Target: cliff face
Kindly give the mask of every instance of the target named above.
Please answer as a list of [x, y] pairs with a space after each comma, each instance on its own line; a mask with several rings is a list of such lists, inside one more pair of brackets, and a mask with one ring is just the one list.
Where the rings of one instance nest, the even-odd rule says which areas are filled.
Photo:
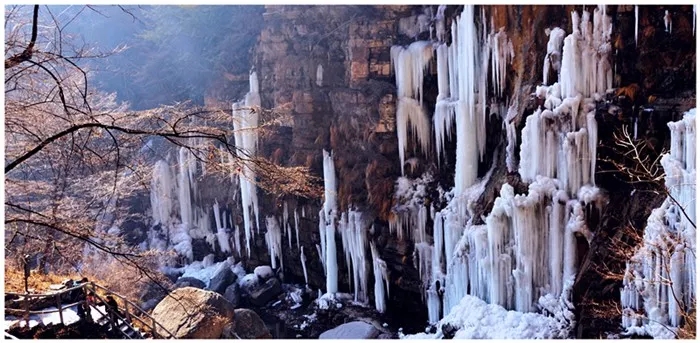
[[[322, 150], [332, 151], [337, 176], [339, 212], [357, 208], [372, 219], [367, 221], [367, 240], [375, 243], [389, 270], [390, 287], [387, 317], [413, 317], [416, 323], [424, 323], [428, 316], [422, 296], [425, 285], [414, 262], [415, 248], [410, 240], [390, 232], [389, 222], [396, 219], [395, 183], [402, 173], [396, 127], [397, 87], [391, 59], [391, 47], [435, 38], [434, 16], [438, 11], [438, 6], [265, 6], [263, 29], [251, 58], [259, 78], [262, 106], [289, 119], [261, 137], [259, 153], [280, 164], [309, 167], [314, 174], [323, 176]], [[595, 116], [599, 128], [596, 185], [606, 191], [608, 202], [600, 216], [585, 218], [593, 238], [577, 237], [577, 271], [573, 294], [580, 321], [578, 336], [591, 337], [616, 327], [617, 318], [611, 314], [618, 299], [626, 253], [635, 247], [634, 235], [640, 233], [651, 210], [663, 200], [661, 195], [639, 191], [632, 194], [633, 187], [605, 159], [623, 159], [615, 148], [613, 133], [624, 125], [631, 125], [640, 106], [654, 108], [653, 114], [639, 121], [639, 136], [658, 152], [668, 144], [666, 122], [678, 119], [679, 114], [695, 106], [695, 40], [692, 32], [693, 6], [640, 6], [638, 32], [636, 43], [634, 6], [606, 6], [612, 22], [614, 86], [626, 90], [609, 96], [610, 103], [600, 102]], [[515, 152], [518, 157], [525, 119], [540, 105], [532, 94], [542, 82], [543, 66], [549, 38], [544, 30], [557, 26], [571, 33], [571, 13], [575, 6], [486, 6], [477, 8], [477, 22], [489, 17], [495, 29], [502, 28], [513, 46], [512, 62], [505, 67], [505, 92], [498, 98], [515, 106], [512, 122], [517, 132]], [[324, 199], [280, 198], [261, 193], [261, 217], [274, 215], [281, 219], [285, 203], [290, 213], [299, 213], [299, 246], [283, 241], [284, 276], [287, 281], [304, 282], [300, 246], [304, 247], [310, 287], [325, 289], [324, 269], [315, 247], [320, 243], [318, 214]], [[478, 164], [479, 179], [494, 167], [473, 212], [476, 223], [490, 213], [502, 184], [509, 183], [519, 195], [528, 191], [518, 172], [509, 172], [506, 163], [507, 136], [500, 109], [493, 107], [486, 124], [485, 158]], [[435, 176], [428, 186], [427, 198], [441, 209], [437, 186], [445, 190], [453, 187], [456, 143], [447, 139], [444, 156], [439, 162], [434, 153], [423, 154], [413, 142], [408, 145], [406, 177], [415, 179], [430, 170]], [[431, 118], [438, 94], [436, 61], [433, 57], [423, 81], [423, 102]], [[200, 187], [203, 204], [232, 197], [238, 186], [227, 183], [223, 185], [204, 181]], [[270, 263], [263, 227], [252, 243], [254, 249], [246, 263], [249, 268]], [[342, 250], [338, 248], [340, 292], [350, 292], [348, 269]], [[447, 29], [463, 7], [448, 5], [444, 12]], [[205, 241], [194, 240], [196, 261], [210, 252]], [[222, 205], [240, 221], [240, 205], [231, 199]], [[664, 11], [673, 12], [673, 32], [664, 32]], [[606, 313], [596, 312], [603, 304], [611, 304]], [[619, 241], [629, 245], [624, 252], [619, 250]], [[448, 30], [446, 42], [452, 41]]]

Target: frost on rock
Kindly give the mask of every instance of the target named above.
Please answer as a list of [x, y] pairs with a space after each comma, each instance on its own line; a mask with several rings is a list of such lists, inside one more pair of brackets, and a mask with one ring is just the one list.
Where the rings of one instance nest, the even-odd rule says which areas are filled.
[[670, 194], [660, 208], [654, 209], [648, 219], [644, 234], [642, 245], [629, 262], [624, 277], [621, 292], [621, 301], [623, 309], [622, 325], [630, 332], [645, 332], [657, 338], [663, 338], [670, 333], [662, 328], [669, 326], [676, 328], [684, 324], [683, 314], [695, 307], [696, 291], [696, 273], [695, 184], [696, 180], [695, 159], [695, 120], [696, 108], [685, 113], [683, 120], [667, 123], [671, 133], [671, 152], [662, 156], [661, 163], [666, 176], [665, 185]]

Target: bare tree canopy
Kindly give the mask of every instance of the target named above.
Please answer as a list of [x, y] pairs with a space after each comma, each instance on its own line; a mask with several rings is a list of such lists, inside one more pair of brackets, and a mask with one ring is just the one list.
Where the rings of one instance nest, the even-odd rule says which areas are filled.
[[[141, 111], [131, 111], [127, 104], [117, 102], [115, 95], [102, 92], [91, 86], [91, 72], [82, 62], [88, 58], [99, 58], [122, 51], [97, 52], [69, 37], [63, 30], [65, 23], [59, 22], [51, 10], [37, 5], [30, 11], [20, 6], [6, 6], [5, 113], [5, 222], [6, 252], [11, 255], [20, 255], [26, 252], [41, 253], [55, 264], [73, 268], [83, 256], [83, 243], [147, 273], [140, 259], [148, 257], [150, 253], [127, 244], [123, 237], [110, 233], [109, 228], [130, 219], [148, 221], [147, 214], [129, 212], [129, 201], [138, 193], [146, 193], [150, 190], [154, 157], [165, 160], [165, 156], [152, 156], [168, 149], [153, 149], [154, 142], [174, 148], [186, 149], [198, 163], [200, 169], [212, 177], [228, 179], [239, 172], [245, 162], [256, 167], [257, 180], [252, 180], [268, 192], [317, 198], [320, 193], [318, 182], [304, 167], [282, 167], [258, 156], [249, 156], [234, 145], [231, 109], [193, 107], [189, 101]], [[266, 126], [276, 125], [279, 119], [274, 110], [248, 109], [259, 113], [264, 123], [255, 130], [265, 130]]]

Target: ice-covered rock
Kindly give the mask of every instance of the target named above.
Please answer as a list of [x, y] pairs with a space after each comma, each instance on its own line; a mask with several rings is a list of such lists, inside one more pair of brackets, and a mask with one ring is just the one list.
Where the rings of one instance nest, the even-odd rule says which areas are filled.
[[259, 266], [254, 269], [254, 274], [258, 276], [261, 280], [266, 280], [274, 276], [274, 272], [270, 266], [265, 265], [263, 266]]
[[345, 323], [333, 329], [323, 332], [319, 337], [319, 339], [373, 339], [378, 337], [380, 333], [373, 325], [360, 321], [355, 321], [353, 322]]

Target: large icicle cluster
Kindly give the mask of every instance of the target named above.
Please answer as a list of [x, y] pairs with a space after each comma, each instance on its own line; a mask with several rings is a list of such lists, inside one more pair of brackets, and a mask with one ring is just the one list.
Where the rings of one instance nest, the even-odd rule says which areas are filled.
[[241, 158], [245, 160], [239, 174], [239, 182], [241, 189], [241, 200], [243, 208], [244, 230], [246, 241], [246, 250], [249, 257], [251, 250], [250, 243], [253, 233], [253, 226], [251, 214], [255, 215], [258, 231], [260, 227], [258, 204], [257, 189], [255, 183], [255, 173], [253, 163], [247, 159], [254, 158], [257, 150], [258, 143], [258, 139], [257, 129], [259, 117], [259, 110], [261, 103], [259, 92], [258, 78], [256, 72], [251, 72], [249, 81], [250, 83], [250, 91], [246, 95], [244, 100], [233, 104], [233, 122], [235, 143]]
[[696, 153], [695, 132], [695, 108], [684, 114], [683, 120], [667, 123], [671, 133], [671, 152], [663, 156], [661, 162], [666, 175], [666, 187], [670, 194], [661, 207], [653, 210], [647, 221], [642, 245], [629, 262], [625, 274], [621, 294], [623, 310], [622, 324], [629, 332], [640, 328], [655, 337], [666, 337], [670, 331], [664, 326], [680, 327], [684, 322], [683, 314], [695, 307], [696, 273], [695, 185], [696, 181], [695, 158]]
[[430, 133], [430, 122], [423, 106], [423, 83], [424, 71], [428, 66], [433, 54], [432, 43], [425, 41], [417, 41], [407, 47], [395, 46], [391, 47], [391, 59], [396, 77], [398, 103], [397, 101], [396, 123], [402, 174], [404, 174], [405, 153], [408, 148], [408, 137], [409, 125], [414, 138], [418, 140], [423, 153], [429, 153]]
[[342, 244], [345, 254], [346, 264], [351, 272], [348, 274], [349, 278], [349, 282], [354, 290], [354, 300], [357, 302], [366, 302], [368, 298], [367, 285], [367, 276], [368, 278], [367, 266], [365, 257], [366, 245], [367, 240], [362, 213], [351, 210], [342, 213], [339, 225], [339, 229], [342, 239]]
[[[434, 118], [437, 158], [444, 156], [444, 142], [454, 122], [456, 126], [457, 156], [454, 188], [445, 195], [449, 205], [442, 210], [430, 209], [406, 195], [396, 210], [397, 217], [389, 226], [401, 236], [407, 230], [413, 237], [417, 269], [428, 288], [426, 294], [430, 322], [435, 323], [467, 296], [475, 296], [489, 303], [523, 312], [531, 312], [543, 308], [556, 312], [564, 330], [570, 329], [572, 305], [569, 300], [576, 266], [576, 236], [590, 240], [592, 236], [586, 221], [592, 211], [602, 211], [604, 197], [594, 182], [597, 140], [597, 123], [595, 119], [595, 102], [612, 87], [612, 71], [609, 63], [611, 20], [601, 6], [593, 12], [572, 13], [573, 31], [569, 36], [560, 28], [548, 29], [549, 41], [543, 76], [544, 85], [537, 88], [536, 96], [544, 100], [544, 106], [528, 117], [523, 131], [519, 171], [524, 181], [530, 183], [528, 194], [516, 194], [510, 185], [504, 184], [491, 212], [483, 225], [475, 225], [473, 209], [492, 172], [477, 181], [477, 165], [485, 150], [485, 126], [488, 106], [506, 119], [509, 141], [508, 169], [515, 170], [517, 165], [513, 156], [517, 133], [512, 121], [517, 114], [517, 104], [499, 104], [505, 93], [507, 63], [513, 54], [512, 45], [502, 29], [488, 31], [485, 11], [481, 13], [481, 30], [476, 26], [474, 6], [465, 6], [464, 11], [452, 24], [452, 45], [441, 44], [437, 46], [438, 95]], [[397, 183], [397, 195], [412, 187], [413, 182], [401, 177]], [[425, 228], [431, 218], [433, 222], [432, 244]]]

